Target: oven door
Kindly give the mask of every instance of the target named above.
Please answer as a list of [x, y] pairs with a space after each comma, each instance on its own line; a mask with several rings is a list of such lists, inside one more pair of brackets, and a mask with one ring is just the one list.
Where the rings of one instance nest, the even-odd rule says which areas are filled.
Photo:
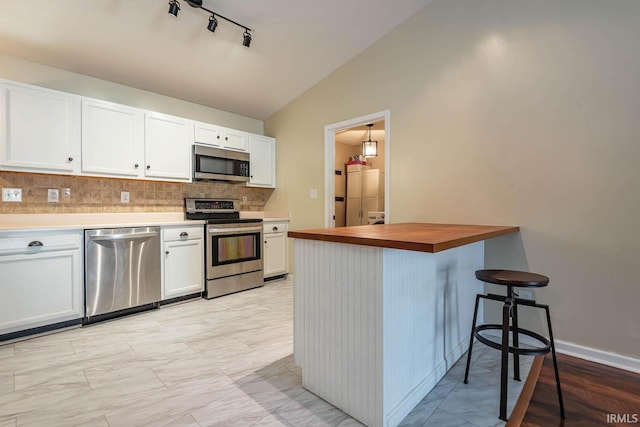
[[211, 280], [229, 276], [262, 270], [263, 266], [262, 255], [262, 232], [263, 228], [261, 223], [233, 223], [229, 224], [207, 224], [207, 233], [206, 255], [207, 263], [207, 280]]

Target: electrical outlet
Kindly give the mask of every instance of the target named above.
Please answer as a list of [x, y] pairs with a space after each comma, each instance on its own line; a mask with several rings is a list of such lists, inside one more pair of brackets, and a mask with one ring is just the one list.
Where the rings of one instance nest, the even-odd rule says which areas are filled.
[[2, 201], [5, 202], [21, 202], [22, 200], [22, 189], [14, 188], [2, 188]]
[[48, 202], [52, 202], [56, 203], [59, 202], [59, 190], [57, 189], [48, 189]]
[[70, 200], [71, 196], [71, 189], [69, 188], [63, 188], [62, 191], [63, 196], [63, 200], [68, 201]]
[[246, 205], [248, 201], [247, 196], [242, 196], [242, 204], [245, 205]]
[[130, 193], [127, 191], [121, 191], [121, 203], [129, 203], [130, 199]]
[[317, 189], [310, 189], [309, 193], [309, 197], [312, 199], [316, 199], [318, 196], [318, 194]]

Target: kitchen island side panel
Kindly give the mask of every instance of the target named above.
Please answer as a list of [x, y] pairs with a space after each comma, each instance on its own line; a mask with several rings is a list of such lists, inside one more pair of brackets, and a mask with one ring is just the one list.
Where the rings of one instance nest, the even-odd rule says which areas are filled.
[[437, 383], [466, 350], [476, 294], [483, 288], [475, 278], [474, 271], [483, 267], [484, 242], [479, 242], [436, 253], [428, 253], [294, 238], [294, 358], [302, 368], [303, 386], [368, 426], [396, 426]]
[[[475, 278], [474, 272], [484, 266], [484, 242], [477, 242], [433, 254], [429, 253], [391, 249], [384, 249], [383, 280], [383, 334], [384, 410], [385, 418], [383, 426], [397, 426], [431, 389], [432, 389], [463, 354], [467, 350], [476, 294], [482, 291], [482, 285]], [[482, 320], [482, 306], [478, 314]]]
[[294, 358], [296, 363], [301, 366], [303, 386], [314, 393], [368, 426], [381, 426], [383, 421], [382, 401], [382, 249], [356, 245], [298, 239], [294, 239]]

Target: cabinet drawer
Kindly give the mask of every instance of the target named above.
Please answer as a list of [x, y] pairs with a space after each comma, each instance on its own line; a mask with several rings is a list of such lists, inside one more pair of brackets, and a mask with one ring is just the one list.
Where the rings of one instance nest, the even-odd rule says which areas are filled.
[[49, 232], [35, 233], [31, 232], [25, 233], [0, 233], [0, 255], [6, 255], [19, 253], [55, 251], [82, 248], [82, 233], [79, 231], [75, 233], [68, 232], [64, 233]]
[[204, 226], [200, 225], [196, 226], [185, 226], [167, 227], [162, 229], [163, 237], [163, 241], [173, 241], [182, 240], [199, 239], [203, 237], [204, 233]]
[[287, 232], [289, 225], [288, 221], [264, 221], [263, 224], [263, 233], [265, 234], [274, 233], [278, 233]]

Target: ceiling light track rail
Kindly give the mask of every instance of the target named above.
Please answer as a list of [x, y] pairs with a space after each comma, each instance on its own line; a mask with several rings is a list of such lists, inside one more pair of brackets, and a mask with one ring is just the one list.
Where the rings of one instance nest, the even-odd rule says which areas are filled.
[[[202, 0], [186, 0], [190, 6], [201, 9], [211, 14], [207, 28], [209, 31], [213, 32], [216, 30], [218, 23], [217, 18], [220, 18], [241, 28], [244, 29], [242, 46], [249, 47], [252, 39], [251, 33], [252, 29], [218, 13], [208, 9], [202, 6]], [[169, 9], [168, 13], [177, 17], [178, 13], [180, 10], [180, 3], [176, 0], [171, 0], [169, 3]]]

